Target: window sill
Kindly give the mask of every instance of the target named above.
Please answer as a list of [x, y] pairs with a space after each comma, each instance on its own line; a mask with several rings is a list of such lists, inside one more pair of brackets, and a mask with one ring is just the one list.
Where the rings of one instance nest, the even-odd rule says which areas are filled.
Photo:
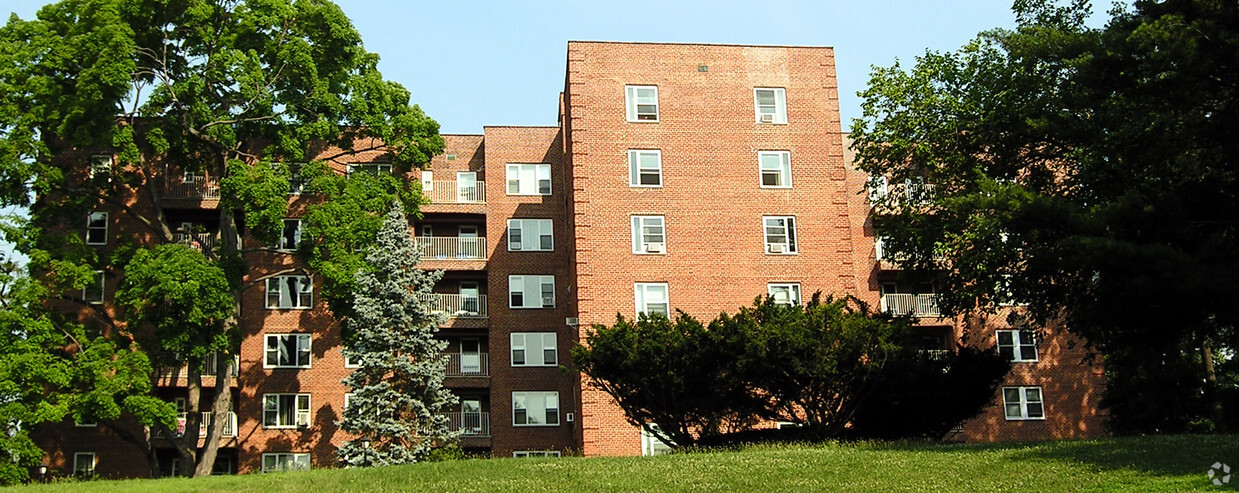
[[300, 366], [269, 366], [264, 364], [263, 368], [266, 369], [310, 369], [311, 367], [310, 365]]
[[513, 427], [557, 427], [561, 426], [557, 423], [553, 424], [525, 424], [513, 423]]
[[760, 190], [761, 189], [792, 189], [793, 187], [792, 185], [782, 186], [773, 186], [759, 185]]
[[269, 310], [309, 310], [313, 308], [309, 307], [277, 307], [267, 306], [266, 309]]
[[1006, 417], [1006, 421], [1045, 421], [1045, 417], [1027, 417], [1029, 418], [1021, 417]]

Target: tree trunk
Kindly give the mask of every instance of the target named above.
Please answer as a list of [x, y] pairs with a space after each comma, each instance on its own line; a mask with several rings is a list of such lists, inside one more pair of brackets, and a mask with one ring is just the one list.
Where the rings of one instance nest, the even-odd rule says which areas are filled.
[[190, 476], [194, 470], [194, 466], [197, 461], [197, 444], [199, 436], [199, 427], [201, 420], [201, 375], [202, 361], [189, 357], [187, 367], [187, 380], [188, 394], [186, 404], [185, 428], [177, 443], [177, 450], [180, 456], [180, 461], [178, 474], [185, 476]]
[[1225, 414], [1223, 404], [1219, 394], [1211, 341], [1206, 335], [1202, 340], [1200, 346], [1201, 355], [1206, 379], [1205, 392], [1205, 397], [1209, 404], [1213, 423], [1217, 432], [1225, 432], [1228, 428], [1225, 419]]

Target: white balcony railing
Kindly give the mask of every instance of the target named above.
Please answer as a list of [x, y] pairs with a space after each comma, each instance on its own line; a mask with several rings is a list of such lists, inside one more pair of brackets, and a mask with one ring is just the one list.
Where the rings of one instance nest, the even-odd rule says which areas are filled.
[[942, 316], [937, 306], [937, 294], [883, 294], [881, 300], [881, 310], [900, 315], [910, 315], [918, 317], [935, 317]]
[[214, 251], [217, 241], [217, 235], [210, 233], [174, 233], [174, 242], [188, 245], [200, 251]]
[[447, 353], [448, 361], [445, 371], [445, 375], [451, 377], [484, 377], [489, 375], [488, 360], [488, 353]]
[[433, 312], [446, 314], [453, 318], [487, 318], [487, 295], [468, 295], [432, 293], [430, 297]]
[[442, 204], [478, 204], [485, 203], [485, 191], [484, 182], [478, 182], [462, 186], [456, 181], [432, 181], [432, 186], [430, 190], [423, 190], [423, 195], [433, 203]]
[[421, 252], [423, 260], [466, 259], [485, 259], [487, 252], [486, 237], [417, 237], [416, 240]]
[[449, 418], [449, 430], [454, 431], [460, 431], [462, 437], [490, 437], [490, 431], [489, 412], [452, 412], [443, 414]]
[[[237, 417], [235, 412], [228, 412], [228, 421], [225, 425], [222, 437], [235, 437], [237, 428]], [[211, 422], [213, 414], [212, 412], [202, 412], [199, 428], [199, 438], [206, 437], [207, 429]], [[177, 437], [183, 436], [186, 430], [187, 418], [187, 413], [180, 413], [177, 422], [177, 427], [174, 431]]]
[[220, 190], [218, 184], [218, 180], [201, 176], [197, 176], [192, 178], [172, 177], [168, 178], [165, 184], [164, 196], [168, 198], [220, 199]]

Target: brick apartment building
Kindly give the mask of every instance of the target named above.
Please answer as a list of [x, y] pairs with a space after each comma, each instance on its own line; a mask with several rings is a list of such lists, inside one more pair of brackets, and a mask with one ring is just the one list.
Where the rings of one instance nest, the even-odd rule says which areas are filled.
[[[1007, 325], [1005, 317], [950, 319], [937, 316], [932, 286], [915, 282], [877, 248], [863, 174], [853, 168], [841, 128], [832, 48], [636, 43], [570, 42], [557, 127], [485, 127], [482, 135], [445, 135], [446, 151], [417, 176], [430, 203], [412, 226], [425, 268], [445, 270], [432, 301], [449, 317], [439, 335], [450, 343], [446, 383], [462, 400], [450, 415], [465, 450], [500, 457], [571, 454], [638, 455], [660, 448], [626, 420], [610, 398], [559, 366], [568, 364], [568, 351], [593, 323], [613, 323], [617, 313], [684, 311], [705, 321], [766, 294], [793, 304], [815, 292], [853, 294], [876, 306], [919, 314], [921, 330], [947, 350], [967, 332], [970, 344], [998, 345], [1018, 362], [991, 406], [960, 429], [957, 439], [993, 441], [1090, 437], [1104, 433], [1097, 406], [1103, 380], [1100, 366], [1085, 362], [1083, 344], [1053, 326], [1034, 337]], [[336, 447], [348, 438], [336, 428], [347, 390], [340, 382], [351, 369], [340, 353], [340, 330], [308, 278], [290, 274], [246, 291], [242, 306], [245, 313], [234, 409], [216, 468], [220, 473], [246, 473], [294, 465], [333, 467]], [[91, 469], [104, 476], [146, 476], [142, 451], [115, 438], [103, 427], [62, 424], [41, 436], [55, 469]], [[218, 191], [211, 177], [177, 176], [168, 192], [180, 202], [168, 212], [202, 233], [184, 238], [209, 244], [218, 228]], [[91, 216], [84, 235], [102, 246], [136, 228], [117, 212], [103, 209]], [[291, 255], [260, 251], [258, 242], [246, 236], [252, 278], [299, 264]], [[339, 172], [390, 171], [380, 152], [353, 154], [329, 162]], [[315, 197], [293, 193], [283, 247], [299, 242], [297, 217]], [[184, 395], [185, 375], [169, 370], [159, 380], [160, 394], [172, 401]], [[106, 281], [98, 301], [107, 306], [115, 289], [115, 279]], [[170, 448], [159, 451], [166, 471], [175, 457]]]

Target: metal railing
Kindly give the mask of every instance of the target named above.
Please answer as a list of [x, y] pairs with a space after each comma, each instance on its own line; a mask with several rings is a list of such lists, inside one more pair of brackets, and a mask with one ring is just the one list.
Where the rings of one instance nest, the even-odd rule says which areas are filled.
[[900, 315], [912, 315], [918, 317], [935, 317], [942, 316], [937, 306], [937, 294], [883, 294], [881, 300], [881, 310]]
[[444, 414], [449, 418], [449, 422], [448, 426], [450, 431], [460, 431], [462, 437], [490, 437], [490, 424], [488, 412], [449, 412]]
[[489, 376], [488, 357], [488, 353], [447, 353], [448, 361], [445, 371], [445, 375], [449, 377], [482, 377]]
[[469, 259], [486, 259], [487, 253], [486, 237], [438, 237], [422, 236], [415, 239], [421, 251], [422, 260]]
[[187, 180], [181, 177], [169, 177], [165, 182], [164, 196], [167, 198], [186, 198], [209, 199], [220, 199], [220, 191], [217, 179], [200, 176], [196, 176], [191, 180]]
[[218, 240], [218, 235], [211, 233], [174, 233], [174, 242], [185, 244], [201, 251], [213, 251], [216, 247]]
[[458, 181], [442, 181], [434, 180], [430, 191], [423, 189], [423, 195], [433, 203], [444, 204], [478, 204], [485, 203], [485, 183], [480, 181], [467, 186], [460, 186]]
[[469, 295], [433, 293], [429, 295], [433, 312], [446, 314], [453, 318], [487, 318], [487, 295]]

